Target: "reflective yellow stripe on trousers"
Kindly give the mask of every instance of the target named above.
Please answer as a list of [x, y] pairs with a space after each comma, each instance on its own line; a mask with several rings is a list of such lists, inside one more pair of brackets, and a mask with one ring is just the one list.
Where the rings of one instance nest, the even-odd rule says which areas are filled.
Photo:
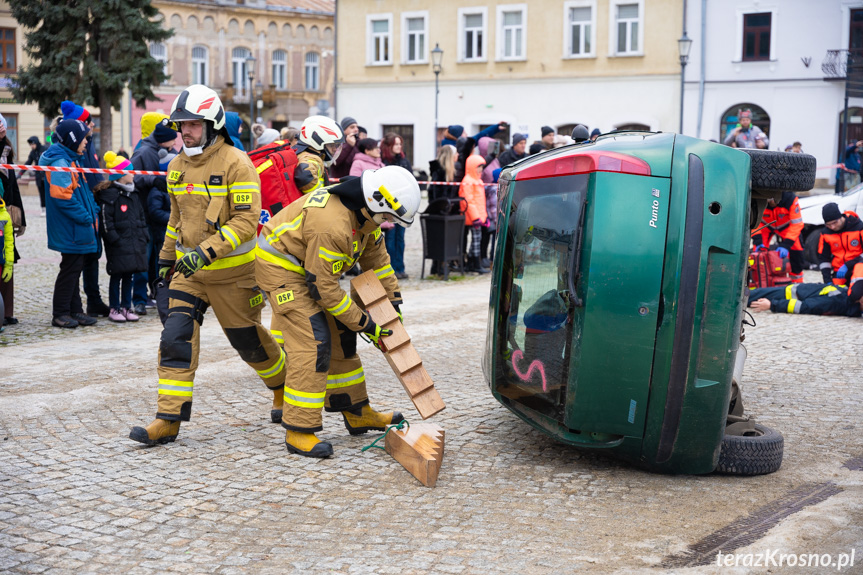
[[285, 364], [285, 355], [284, 351], [280, 349], [280, 356], [275, 365], [270, 368], [262, 370], [256, 370], [259, 376], [264, 379], [272, 377], [276, 375], [281, 371]]
[[326, 392], [316, 393], [305, 392], [293, 389], [285, 385], [284, 392], [284, 402], [298, 407], [314, 409], [319, 409], [324, 407], [324, 401]]
[[159, 379], [158, 394], [165, 395], [191, 397], [193, 393], [193, 382], [165, 379]]
[[334, 389], [347, 387], [361, 383], [365, 381], [364, 370], [362, 367], [358, 369], [347, 373], [337, 374], [329, 374], [327, 377], [327, 389]]

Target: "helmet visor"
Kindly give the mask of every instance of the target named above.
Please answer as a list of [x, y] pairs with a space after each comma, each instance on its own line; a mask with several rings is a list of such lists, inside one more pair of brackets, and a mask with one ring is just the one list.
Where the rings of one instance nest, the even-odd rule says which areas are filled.
[[335, 161], [339, 156], [342, 150], [342, 143], [329, 143], [324, 145], [324, 149], [327, 157], [332, 161]]

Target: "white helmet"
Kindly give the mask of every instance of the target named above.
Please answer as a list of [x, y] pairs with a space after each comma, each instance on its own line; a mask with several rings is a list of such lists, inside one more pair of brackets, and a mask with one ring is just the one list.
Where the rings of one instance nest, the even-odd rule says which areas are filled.
[[338, 156], [344, 137], [341, 127], [331, 118], [320, 115], [307, 117], [302, 125], [298, 138], [300, 142], [324, 155], [325, 164], [328, 168]]
[[408, 227], [413, 223], [414, 217], [420, 206], [421, 194], [417, 181], [409, 171], [402, 167], [393, 165], [380, 168], [376, 170], [367, 170], [363, 172], [361, 179], [363, 194], [367, 207], [372, 214], [391, 214], [394, 218], [394, 222], [404, 227]]
[[188, 87], [176, 98], [172, 106], [170, 117], [170, 122], [178, 122], [194, 120], [202, 120], [211, 122], [216, 133], [225, 126], [225, 112], [221, 101], [217, 93], [210, 88], [200, 84], [196, 84]]

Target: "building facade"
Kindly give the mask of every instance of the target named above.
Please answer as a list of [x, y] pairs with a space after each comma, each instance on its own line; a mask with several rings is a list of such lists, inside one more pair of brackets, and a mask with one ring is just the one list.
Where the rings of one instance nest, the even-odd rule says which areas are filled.
[[438, 136], [435, 132], [435, 79], [432, 51], [436, 46], [443, 50], [437, 101], [439, 127], [460, 123], [468, 136], [493, 123], [508, 122], [507, 137], [515, 132], [527, 133], [529, 142], [540, 139], [540, 128], [546, 124], [567, 135], [578, 122], [605, 132], [623, 128], [677, 131], [679, 119], [680, 66], [676, 48], [683, 21], [683, 0], [538, 0], [527, 3], [411, 0], [341, 0], [337, 6], [337, 114], [354, 117], [375, 138], [390, 130], [402, 134], [412, 152], [412, 161], [422, 167], [433, 157]]
[[[755, 124], [768, 133], [772, 150], [782, 150], [799, 140], [805, 152], [815, 156], [819, 167], [836, 164], [839, 154], [844, 104], [845, 66], [848, 50], [863, 51], [863, 0], [736, 0], [725, 2], [688, 0], [687, 33], [694, 40], [686, 73], [684, 105], [685, 112], [684, 133], [706, 139], [723, 140], [729, 128], [736, 125], [738, 110], [746, 108], [752, 109]], [[845, 141], [863, 140], [863, 99], [852, 97], [849, 101], [849, 131]], [[818, 185], [827, 186], [835, 182], [835, 169], [824, 168], [817, 171]]]
[[187, 86], [194, 83], [205, 84], [218, 92], [227, 110], [238, 112], [245, 122], [259, 120], [269, 127], [299, 126], [304, 118], [313, 113], [332, 114], [331, 104], [334, 91], [334, 0], [157, 0], [153, 2], [164, 18], [165, 26], [174, 30], [174, 36], [164, 42], [150, 45], [150, 54], [163, 62], [169, 79], [153, 90], [159, 101], [149, 102], [145, 108], [134, 106], [131, 119], [133, 139], [140, 136], [140, 117], [147, 111], [169, 112], [174, 99]]

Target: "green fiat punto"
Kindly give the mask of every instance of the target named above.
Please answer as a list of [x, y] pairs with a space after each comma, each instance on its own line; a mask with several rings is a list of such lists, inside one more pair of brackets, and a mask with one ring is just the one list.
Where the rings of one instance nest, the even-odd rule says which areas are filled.
[[745, 416], [738, 386], [745, 356], [742, 340], [750, 233], [768, 198], [786, 190], [811, 189], [816, 165], [813, 156], [756, 150], [743, 151], [676, 134], [620, 132], [533, 156], [504, 169], [499, 180], [498, 244], [495, 253], [483, 373], [495, 398], [527, 423], [566, 444], [605, 451], [645, 468], [659, 472], [701, 474], [716, 471], [740, 474], [769, 473], [779, 468], [782, 458], [783, 436]]

